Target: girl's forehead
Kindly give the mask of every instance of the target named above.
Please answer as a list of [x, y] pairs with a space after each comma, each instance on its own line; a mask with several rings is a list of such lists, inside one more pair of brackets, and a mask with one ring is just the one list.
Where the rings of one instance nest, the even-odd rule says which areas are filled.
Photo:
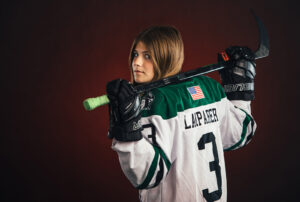
[[141, 41], [139, 41], [136, 46], [135, 49], [135, 50], [140, 51], [148, 51], [148, 49], [145, 44]]

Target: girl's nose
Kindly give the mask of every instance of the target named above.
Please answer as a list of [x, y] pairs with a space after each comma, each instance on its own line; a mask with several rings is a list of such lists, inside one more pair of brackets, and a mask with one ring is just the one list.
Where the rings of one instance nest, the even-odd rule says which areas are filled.
[[143, 60], [144, 59], [140, 56], [137, 56], [133, 61], [134, 65], [137, 66], [142, 66]]

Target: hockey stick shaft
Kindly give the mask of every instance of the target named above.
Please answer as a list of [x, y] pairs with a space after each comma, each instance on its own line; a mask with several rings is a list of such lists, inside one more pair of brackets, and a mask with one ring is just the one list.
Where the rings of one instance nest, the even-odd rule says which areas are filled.
[[[160, 80], [145, 84], [134, 87], [138, 94], [140, 94], [149, 91], [153, 89], [165, 86], [172, 84], [180, 83], [194, 77], [212, 72], [223, 69], [225, 67], [225, 63], [216, 63], [218, 64], [213, 64], [202, 67], [189, 71], [185, 72], [169, 77]], [[103, 95], [93, 98], [87, 98], [87, 99], [83, 101], [84, 108], [88, 111], [94, 110], [95, 108], [108, 104], [109, 102], [107, 95]]]

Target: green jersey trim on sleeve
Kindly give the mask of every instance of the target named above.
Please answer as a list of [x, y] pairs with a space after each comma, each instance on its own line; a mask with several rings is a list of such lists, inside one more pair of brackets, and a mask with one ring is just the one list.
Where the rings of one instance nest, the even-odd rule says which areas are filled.
[[[247, 132], [247, 128], [250, 122], [251, 124], [251, 132], [249, 136], [250, 137], [254, 136], [253, 135], [253, 128], [254, 122], [252, 118], [247, 112], [242, 109], [238, 108], [246, 114], [246, 116], [243, 122], [243, 128], [240, 141], [238, 142], [234, 145], [226, 149], [224, 149], [224, 151], [228, 151], [233, 150], [240, 146], [244, 140], [246, 136]], [[247, 139], [248, 142], [251, 139]]]
[[158, 162], [159, 153], [159, 149], [153, 146], [153, 147], [155, 151], [155, 155], [150, 167], [147, 175], [143, 183], [136, 188], [138, 189], [143, 189], [147, 187], [152, 179], [154, 175]]
[[166, 155], [161, 148], [158, 148], [160, 155], [163, 159], [168, 170], [170, 170], [171, 164]]
[[152, 162], [147, 175], [143, 183], [136, 188], [139, 189], [144, 189], [148, 186], [152, 179], [155, 173], [156, 167], [157, 169], [159, 156], [160, 155], [165, 163], [166, 166], [169, 171], [171, 164], [167, 157], [161, 148], [154, 146], [153, 147], [155, 151], [155, 155]]

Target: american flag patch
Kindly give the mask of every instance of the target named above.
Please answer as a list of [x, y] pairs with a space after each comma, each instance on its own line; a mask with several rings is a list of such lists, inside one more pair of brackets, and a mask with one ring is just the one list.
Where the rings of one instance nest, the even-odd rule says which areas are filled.
[[205, 98], [204, 94], [203, 93], [203, 92], [199, 86], [195, 86], [191, 87], [187, 88], [187, 89], [189, 92], [193, 100], [197, 100]]

